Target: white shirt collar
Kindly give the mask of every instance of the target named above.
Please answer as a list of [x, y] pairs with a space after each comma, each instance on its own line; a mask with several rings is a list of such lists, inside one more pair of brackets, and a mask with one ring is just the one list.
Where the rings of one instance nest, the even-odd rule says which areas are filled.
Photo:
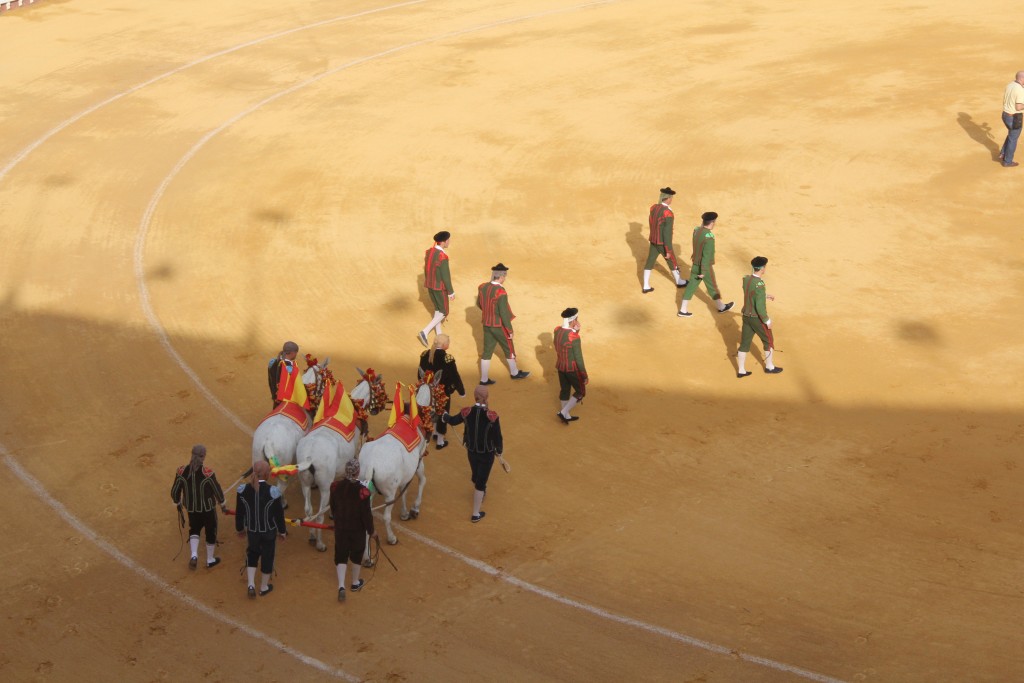
[[444, 250], [443, 248], [440, 244], [436, 244], [435, 242], [434, 248], [444, 253]]

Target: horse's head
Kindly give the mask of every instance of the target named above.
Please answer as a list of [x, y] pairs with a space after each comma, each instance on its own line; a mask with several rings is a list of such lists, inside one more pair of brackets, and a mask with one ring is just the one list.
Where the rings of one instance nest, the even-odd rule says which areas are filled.
[[430, 371], [424, 372], [420, 370], [420, 382], [415, 389], [415, 398], [421, 417], [424, 430], [429, 434], [433, 431], [436, 419], [443, 409], [447, 397], [444, 386], [441, 382], [442, 371], [434, 372]]
[[336, 384], [332, 374], [327, 368], [330, 358], [326, 359], [322, 365], [310, 354], [306, 354], [307, 369], [304, 373], [302, 379], [306, 389], [311, 411], [315, 413], [324, 393], [326, 383]]
[[[364, 399], [364, 405], [370, 415], [376, 415], [387, 407], [388, 398], [384, 384], [383, 376], [376, 373], [371, 366], [365, 372], [357, 367], [356, 369], [361, 378], [360, 384], [365, 382], [369, 390], [369, 394], [368, 399]], [[355, 400], [355, 390], [353, 390], [353, 399]]]

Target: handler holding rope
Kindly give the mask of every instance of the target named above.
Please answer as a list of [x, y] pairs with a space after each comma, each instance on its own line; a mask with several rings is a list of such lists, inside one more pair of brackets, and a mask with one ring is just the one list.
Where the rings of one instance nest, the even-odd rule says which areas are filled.
[[478, 522], [487, 514], [480, 509], [485, 495], [488, 478], [496, 455], [500, 457], [503, 451], [503, 444], [498, 413], [488, 409], [488, 389], [484, 386], [478, 386], [474, 392], [475, 405], [470, 408], [465, 408], [453, 417], [442, 413], [442, 418], [447, 424], [456, 425], [465, 423], [463, 442], [467, 449], [468, 458], [471, 469], [471, 478], [474, 488], [472, 523]]
[[173, 502], [187, 511], [189, 527], [189, 540], [191, 555], [189, 565], [191, 569], [196, 569], [198, 562], [198, 548], [201, 530], [205, 529], [207, 557], [206, 568], [212, 568], [221, 562], [221, 558], [213, 556], [216, 548], [217, 522], [216, 504], [224, 504], [224, 495], [214, 472], [204, 466], [206, 451], [205, 445], [198, 444], [192, 447], [190, 464], [178, 468], [170, 494]]
[[254, 464], [251, 482], [238, 487], [236, 506], [236, 530], [240, 538], [248, 536], [247, 562], [248, 594], [250, 598], [256, 597], [255, 574], [258, 561], [262, 572], [262, 582], [259, 595], [264, 596], [273, 590], [273, 585], [269, 583], [273, 569], [277, 535], [284, 539], [287, 535], [280, 491], [267, 483], [270, 473], [270, 465], [262, 460]]
[[330, 507], [334, 520], [335, 550], [335, 560], [338, 582], [338, 602], [344, 602], [346, 597], [346, 576], [348, 564], [352, 565], [352, 582], [350, 586], [351, 592], [358, 592], [363, 586], [365, 582], [359, 578], [362, 558], [366, 548], [366, 536], [376, 537], [370, 503], [370, 490], [359, 481], [360, 465], [358, 459], [350, 459], [345, 466], [345, 479], [336, 481], [331, 485], [330, 498]]

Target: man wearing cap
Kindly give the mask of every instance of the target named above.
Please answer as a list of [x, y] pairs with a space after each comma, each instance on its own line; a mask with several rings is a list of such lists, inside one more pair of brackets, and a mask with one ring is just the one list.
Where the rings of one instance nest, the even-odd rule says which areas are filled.
[[472, 524], [478, 522], [487, 514], [480, 509], [486, 490], [486, 486], [495, 456], [503, 454], [503, 443], [499, 415], [488, 408], [488, 388], [479, 385], [474, 392], [475, 405], [470, 408], [465, 408], [453, 416], [443, 414], [441, 419], [452, 425], [465, 424], [463, 441], [466, 448], [471, 471], [471, 479], [474, 485], [473, 509], [471, 519]]
[[556, 351], [556, 368], [559, 376], [561, 409], [556, 415], [566, 425], [580, 417], [569, 415], [571, 411], [584, 397], [589, 380], [584, 363], [579, 332], [578, 308], [568, 308], [562, 311], [562, 325], [554, 330], [553, 338]]
[[277, 398], [278, 389], [282, 373], [289, 373], [296, 370], [295, 361], [299, 348], [295, 342], [287, 341], [284, 344], [280, 353], [268, 363], [268, 379], [272, 399], [275, 409], [280, 402]]
[[353, 458], [345, 464], [345, 478], [331, 483], [329, 503], [334, 522], [335, 550], [335, 562], [338, 581], [338, 602], [345, 602], [347, 570], [351, 564], [351, 583], [349, 587], [352, 592], [358, 592], [366, 582], [359, 578], [362, 558], [365, 551], [367, 536], [376, 538], [370, 502], [370, 490], [359, 481], [360, 467], [359, 461]]
[[492, 281], [480, 285], [478, 289], [477, 305], [482, 311], [482, 320], [484, 336], [483, 353], [481, 359], [481, 385], [491, 385], [497, 383], [489, 378], [489, 369], [495, 346], [499, 346], [504, 352], [512, 379], [525, 379], [531, 373], [518, 369], [514, 347], [512, 321], [515, 317], [510, 308], [504, 284], [509, 269], [503, 263], [499, 263], [492, 268]]
[[701, 215], [702, 224], [693, 229], [692, 242], [693, 246], [691, 274], [684, 292], [680, 310], [677, 315], [681, 317], [689, 317], [693, 315], [688, 310], [688, 304], [698, 288], [703, 281], [709, 294], [716, 305], [719, 313], [723, 313], [733, 308], [734, 302], [724, 303], [718, 289], [713, 266], [715, 262], [715, 244], [714, 229], [718, 215], [714, 212], [707, 212]]
[[742, 314], [743, 324], [737, 362], [738, 367], [737, 378], [747, 378], [751, 373], [745, 370], [746, 357], [755, 334], [761, 339], [765, 350], [765, 373], [776, 374], [783, 372], [783, 367], [775, 366], [773, 362], [774, 346], [771, 322], [766, 309], [766, 300], [774, 300], [773, 296], [766, 293], [763, 277], [768, 260], [766, 257], [758, 256], [751, 260], [753, 272], [743, 278], [742, 285], [744, 296]]
[[427, 326], [418, 333], [417, 337], [424, 347], [429, 347], [427, 335], [432, 328], [437, 335], [442, 333], [442, 322], [449, 314], [449, 301], [455, 298], [455, 294], [450, 275], [449, 258], [445, 250], [449, 247], [451, 235], [449, 231], [440, 231], [434, 235], [434, 245], [425, 252], [424, 266], [425, 278], [425, 285], [434, 310], [433, 318]]
[[663, 256], [671, 269], [677, 288], [681, 288], [687, 286], [687, 281], [681, 279], [679, 267], [676, 257], [673, 251], [673, 229], [674, 215], [670, 206], [676, 193], [670, 186], [660, 189], [659, 203], [654, 204], [650, 209], [649, 220], [649, 240], [650, 244], [648, 257], [643, 272], [643, 285], [642, 292], [646, 294], [654, 290], [650, 285], [650, 275], [659, 255]]
[[198, 549], [201, 530], [205, 529], [206, 545], [206, 568], [212, 568], [221, 562], [221, 558], [214, 556], [217, 540], [217, 519], [216, 506], [225, 502], [224, 494], [213, 470], [204, 466], [207, 451], [204, 445], [198, 444], [192, 447], [190, 464], [178, 467], [170, 493], [172, 501], [179, 507], [184, 506], [188, 516], [191, 558], [189, 563], [190, 569], [196, 569], [198, 562]]

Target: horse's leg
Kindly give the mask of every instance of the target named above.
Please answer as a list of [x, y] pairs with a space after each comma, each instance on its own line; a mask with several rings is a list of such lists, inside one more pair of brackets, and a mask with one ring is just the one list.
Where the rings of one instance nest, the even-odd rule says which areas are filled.
[[[323, 524], [325, 514], [323, 511], [330, 498], [330, 489], [332, 478], [326, 468], [323, 468], [316, 473], [316, 482], [320, 492], [318, 514], [314, 521], [318, 524]], [[328, 548], [323, 541], [322, 536], [323, 530], [320, 528], [315, 528], [315, 541], [316, 549], [321, 552], [325, 552]]]
[[[304, 514], [307, 519], [313, 514], [312, 503], [312, 492], [313, 478], [308, 470], [300, 473], [299, 477], [304, 500]], [[312, 546], [317, 543], [317, 538], [315, 532], [311, 528], [310, 533], [309, 542]], [[321, 499], [323, 495], [321, 492]]]
[[281, 495], [282, 506], [283, 510], [288, 508], [288, 502], [285, 495], [286, 491], [289, 481], [289, 477], [285, 476], [280, 476], [278, 479], [277, 487]]
[[394, 545], [398, 543], [397, 539], [392, 530], [391, 522], [392, 510], [394, 505], [393, 503], [385, 506], [383, 514], [385, 525], [388, 545]]
[[362, 563], [363, 567], [370, 568], [374, 566], [374, 560], [370, 556], [370, 538], [369, 534], [366, 534], [366, 543], [364, 551]]
[[[407, 508], [406, 499], [407, 486], [405, 486], [400, 497], [401, 506], [401, 510], [400, 519], [403, 521], [407, 521], [411, 518]], [[410, 481], [411, 484], [411, 478]]]
[[426, 481], [424, 461], [421, 460], [417, 469], [418, 484], [419, 483], [417, 495], [415, 502], [410, 514], [413, 519], [418, 518], [422, 501]]

